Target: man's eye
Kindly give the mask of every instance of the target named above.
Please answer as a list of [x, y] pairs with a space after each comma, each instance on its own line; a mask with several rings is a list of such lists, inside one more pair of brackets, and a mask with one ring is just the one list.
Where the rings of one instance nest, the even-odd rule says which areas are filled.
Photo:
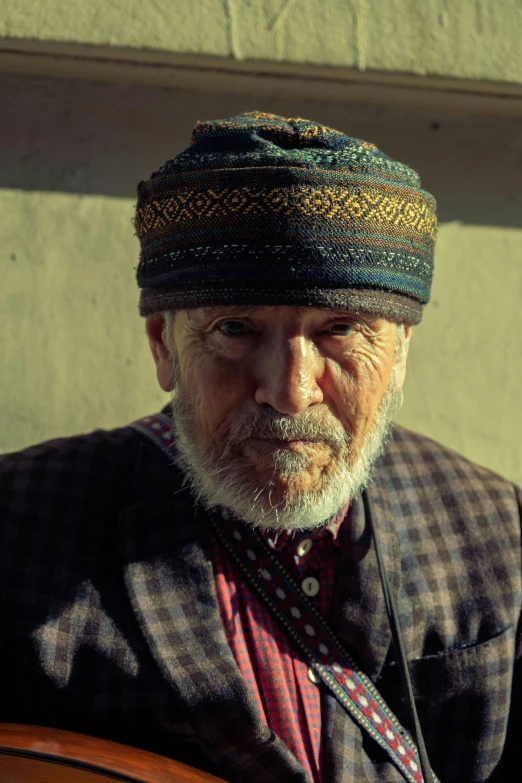
[[340, 324], [335, 324], [330, 327], [331, 332], [336, 336], [346, 336], [353, 331], [353, 327], [349, 324], [338, 323]]
[[224, 335], [229, 336], [240, 336], [246, 334], [246, 326], [243, 322], [239, 321], [228, 321], [220, 323], [218, 328]]

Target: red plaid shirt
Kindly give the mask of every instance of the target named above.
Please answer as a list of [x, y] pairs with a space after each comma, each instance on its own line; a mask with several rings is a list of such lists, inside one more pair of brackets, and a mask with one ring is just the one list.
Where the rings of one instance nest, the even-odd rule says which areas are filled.
[[[219, 608], [229, 644], [240, 670], [263, 720], [284, 742], [316, 783], [322, 783], [323, 761], [322, 757], [320, 691], [321, 686], [309, 680], [307, 663], [294, 648], [277, 621], [245, 581], [237, 567], [215, 537], [211, 535], [213, 564]], [[348, 503], [326, 526], [315, 532], [275, 533], [265, 534], [270, 546], [277, 551], [281, 561], [299, 583], [306, 577], [314, 577], [319, 582], [319, 593], [309, 599], [325, 618], [330, 618], [333, 607], [335, 580], [339, 558], [337, 534], [349, 508]], [[242, 523], [223, 517], [223, 524], [235, 526]], [[303, 546], [310, 551], [299, 556], [298, 547], [308, 540]]]

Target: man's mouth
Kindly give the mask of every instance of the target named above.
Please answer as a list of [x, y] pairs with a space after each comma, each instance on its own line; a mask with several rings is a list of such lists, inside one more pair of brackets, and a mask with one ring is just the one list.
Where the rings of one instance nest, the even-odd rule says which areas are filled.
[[307, 438], [302, 438], [296, 437], [284, 439], [264, 436], [260, 436], [252, 439], [259, 440], [283, 446], [293, 444], [310, 444], [318, 442]]

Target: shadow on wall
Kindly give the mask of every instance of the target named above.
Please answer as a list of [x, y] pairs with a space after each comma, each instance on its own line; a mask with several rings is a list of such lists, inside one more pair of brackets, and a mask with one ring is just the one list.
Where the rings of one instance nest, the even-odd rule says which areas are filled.
[[453, 221], [496, 226], [522, 226], [522, 122], [518, 119], [458, 115], [435, 112], [290, 100], [259, 98], [253, 95], [208, 94], [160, 88], [99, 84], [91, 82], [4, 76], [0, 92], [4, 116], [0, 130], [0, 188], [104, 195], [135, 198], [137, 181], [148, 178], [154, 169], [189, 145], [191, 129], [196, 120], [230, 116], [254, 108], [290, 116], [304, 116], [338, 128], [349, 135], [375, 143], [388, 154], [420, 171], [423, 187], [437, 197], [440, 222]]

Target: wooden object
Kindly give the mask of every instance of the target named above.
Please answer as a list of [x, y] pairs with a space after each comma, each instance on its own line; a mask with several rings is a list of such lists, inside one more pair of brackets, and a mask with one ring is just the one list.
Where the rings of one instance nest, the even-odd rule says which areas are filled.
[[184, 764], [143, 750], [102, 739], [57, 729], [17, 724], [0, 724], [0, 783], [108, 783], [108, 779], [133, 783], [224, 783], [220, 779]]

